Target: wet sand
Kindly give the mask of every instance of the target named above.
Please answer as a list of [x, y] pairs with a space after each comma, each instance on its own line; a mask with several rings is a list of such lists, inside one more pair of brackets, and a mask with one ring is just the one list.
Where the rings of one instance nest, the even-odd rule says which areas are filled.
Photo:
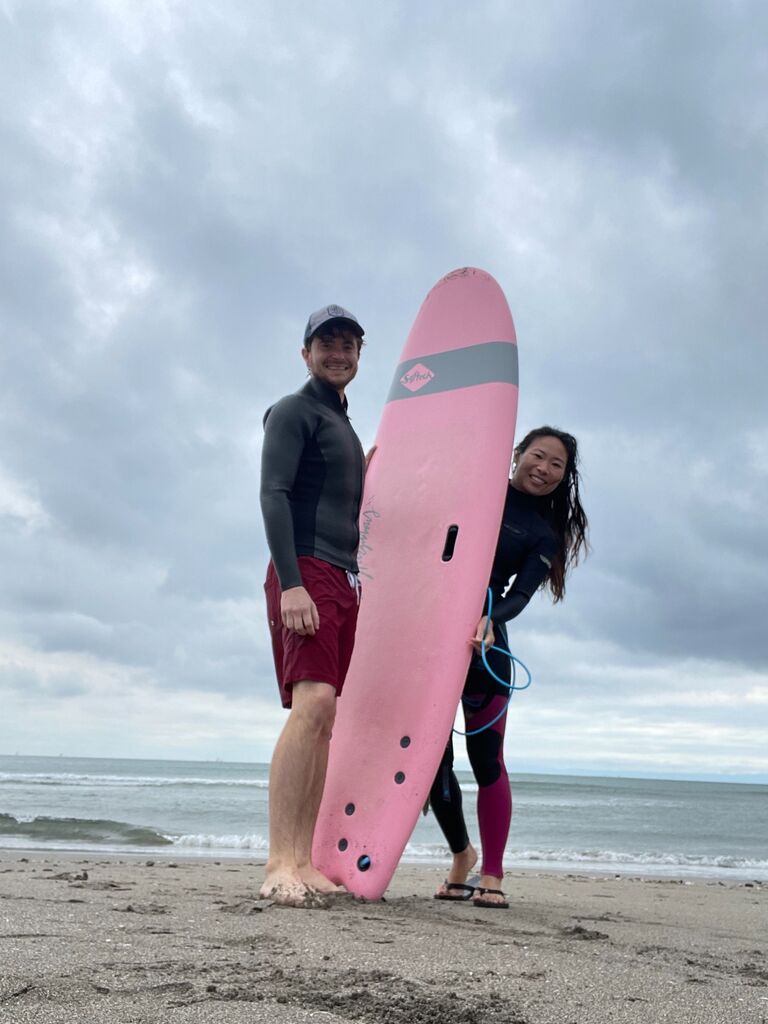
[[326, 909], [290, 910], [257, 899], [263, 865], [250, 861], [173, 860], [0, 852], [0, 1020], [22, 1024], [122, 1022], [248, 1024], [383, 1022], [390, 1024], [659, 1024], [768, 1024], [768, 884], [736, 882], [668, 880], [513, 872], [504, 879], [511, 909], [493, 911], [436, 901], [430, 897], [442, 877], [441, 869], [403, 866], [382, 902], [364, 903], [345, 896], [331, 898]]

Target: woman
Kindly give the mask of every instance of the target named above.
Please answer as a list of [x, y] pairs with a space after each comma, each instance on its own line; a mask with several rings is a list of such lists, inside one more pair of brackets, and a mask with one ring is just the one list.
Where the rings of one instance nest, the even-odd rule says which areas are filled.
[[[488, 650], [494, 643], [508, 650], [505, 622], [519, 615], [540, 586], [548, 588], [555, 603], [564, 598], [566, 575], [588, 549], [586, 516], [580, 502], [577, 440], [568, 433], [546, 426], [530, 431], [517, 446], [489, 586], [492, 593], [491, 616], [482, 615], [472, 642], [476, 650], [469, 668], [462, 699], [467, 733], [483, 730], [467, 737], [467, 752], [478, 787], [477, 809], [483, 857], [479, 886], [469, 886], [466, 880], [479, 858], [468, 837], [463, 816], [461, 792], [453, 768], [453, 745], [450, 739], [431, 791], [430, 804], [453, 854], [453, 862], [445, 882], [435, 894], [435, 899], [472, 900], [477, 907], [508, 908], [501, 886], [503, 874], [502, 859], [511, 820], [511, 792], [502, 752], [509, 690], [489, 675], [479, 653], [484, 640]], [[510, 660], [499, 652], [487, 650], [486, 659], [496, 675], [510, 682]], [[505, 597], [501, 597], [512, 575], [515, 581]]]

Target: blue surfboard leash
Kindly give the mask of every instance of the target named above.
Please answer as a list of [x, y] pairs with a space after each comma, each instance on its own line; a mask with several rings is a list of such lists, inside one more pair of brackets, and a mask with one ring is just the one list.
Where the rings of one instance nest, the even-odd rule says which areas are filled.
[[[492, 669], [487, 658], [487, 648], [485, 642], [481, 646], [481, 657], [486, 670], [494, 680], [509, 690], [509, 696], [502, 710], [489, 722], [475, 730], [463, 732], [454, 728], [453, 733], [466, 737], [476, 735], [488, 729], [496, 723], [507, 711], [513, 695], [516, 690], [524, 690], [531, 686], [532, 680], [531, 672], [523, 662], [510, 651], [495, 645], [490, 648], [509, 657], [511, 662], [512, 676], [510, 684], [500, 678]], [[483, 641], [485, 641], [491, 619], [493, 598], [491, 588], [488, 588], [488, 606], [487, 619], [483, 637]], [[516, 678], [517, 664], [525, 672], [527, 679], [524, 685], [517, 685]], [[462, 702], [472, 706], [471, 702], [462, 697]]]

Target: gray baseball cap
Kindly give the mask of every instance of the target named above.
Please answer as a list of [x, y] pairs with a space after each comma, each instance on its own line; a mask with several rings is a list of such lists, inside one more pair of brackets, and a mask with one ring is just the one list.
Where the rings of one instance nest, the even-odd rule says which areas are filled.
[[306, 327], [304, 335], [304, 344], [323, 327], [335, 322], [341, 326], [345, 326], [349, 328], [360, 337], [364, 336], [364, 331], [357, 319], [351, 312], [338, 305], [328, 305], [310, 315]]

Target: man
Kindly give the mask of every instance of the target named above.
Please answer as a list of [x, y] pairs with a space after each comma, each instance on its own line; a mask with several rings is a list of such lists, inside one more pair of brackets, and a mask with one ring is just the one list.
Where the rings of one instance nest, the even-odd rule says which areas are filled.
[[310, 379], [298, 392], [282, 399], [266, 412], [262, 462], [261, 503], [271, 558], [266, 581], [267, 611], [282, 704], [291, 711], [274, 751], [269, 780], [270, 850], [261, 895], [287, 905], [310, 905], [317, 895], [339, 889], [310, 863], [312, 839], [323, 790], [336, 700], [341, 691], [352, 652], [360, 592], [356, 557], [359, 539], [358, 521], [365, 468], [362, 447], [347, 417], [346, 387], [356, 375], [364, 331], [354, 316], [340, 306], [330, 305], [310, 315], [305, 332], [302, 354]]

